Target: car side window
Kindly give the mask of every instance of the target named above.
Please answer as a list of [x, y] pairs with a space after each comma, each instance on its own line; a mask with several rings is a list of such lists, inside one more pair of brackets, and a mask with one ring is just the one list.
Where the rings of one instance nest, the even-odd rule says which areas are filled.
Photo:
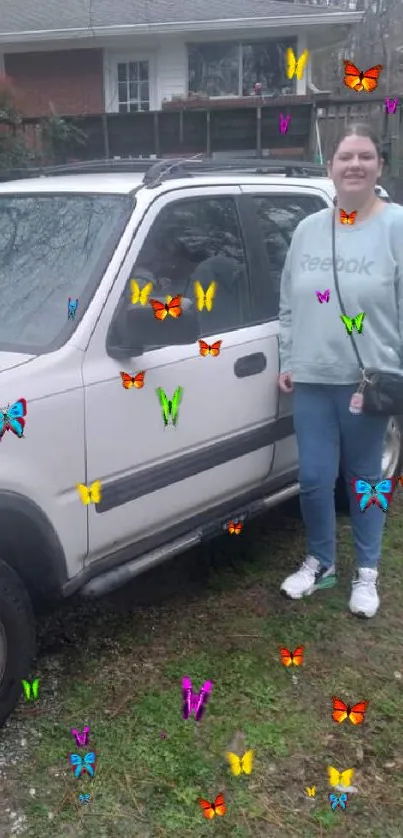
[[293, 233], [300, 221], [309, 215], [323, 209], [328, 206], [322, 198], [312, 195], [286, 195], [272, 194], [268, 195], [256, 194], [251, 196], [257, 218], [258, 228], [262, 235], [269, 265], [270, 292], [267, 296], [267, 310], [261, 314], [268, 319], [278, 316], [281, 277], [284, 264]]
[[224, 332], [248, 325], [250, 314], [249, 272], [242, 234], [235, 201], [229, 197], [201, 197], [184, 199], [168, 203], [158, 215], [145, 241], [130, 275], [141, 286], [150, 281], [153, 285], [151, 298], [180, 294], [196, 300], [195, 283], [199, 282], [204, 294], [215, 281], [216, 289], [211, 310], [207, 310], [203, 296], [199, 304], [204, 306], [198, 313], [200, 322], [200, 336]]

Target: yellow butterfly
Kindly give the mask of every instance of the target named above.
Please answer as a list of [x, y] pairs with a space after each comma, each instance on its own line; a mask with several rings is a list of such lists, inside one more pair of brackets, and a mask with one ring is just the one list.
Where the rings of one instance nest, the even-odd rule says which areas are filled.
[[287, 48], [286, 53], [286, 62], [287, 60], [286, 74], [288, 79], [292, 79], [296, 75], [298, 80], [302, 79], [307, 61], [309, 57], [309, 52], [306, 48], [301, 55], [297, 60], [294, 52], [292, 48]]
[[226, 755], [230, 768], [231, 772], [234, 776], [238, 776], [242, 773], [249, 775], [252, 773], [254, 752], [253, 750], [249, 750], [241, 757], [231, 752], [227, 752]]
[[305, 790], [308, 797], [315, 797], [316, 793], [316, 786], [311, 786], [313, 787], [306, 787], [306, 789]]
[[131, 301], [133, 305], [137, 304], [139, 301], [141, 305], [146, 305], [153, 286], [151, 282], [147, 283], [141, 290], [136, 280], [131, 280]]
[[216, 282], [212, 282], [205, 293], [204, 290], [199, 281], [194, 282], [194, 289], [196, 297], [198, 311], [203, 311], [204, 305], [209, 312], [212, 310], [217, 284]]
[[102, 495], [101, 492], [101, 480], [96, 480], [88, 487], [80, 483], [76, 485], [80, 498], [83, 504], [86, 505], [90, 504], [91, 502], [96, 503], [100, 503]]
[[328, 769], [328, 773], [329, 785], [333, 787], [339, 786], [342, 787], [346, 787], [350, 786], [353, 778], [354, 773], [354, 769], [348, 769], [342, 772], [339, 771], [333, 767], [329, 766]]

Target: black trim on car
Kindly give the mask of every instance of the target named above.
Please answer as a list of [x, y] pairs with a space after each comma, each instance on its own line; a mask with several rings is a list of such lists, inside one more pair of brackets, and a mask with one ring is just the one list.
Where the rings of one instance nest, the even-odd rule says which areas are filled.
[[289, 415], [268, 423], [257, 429], [247, 431], [224, 441], [214, 443], [203, 450], [179, 455], [165, 462], [144, 470], [138, 470], [127, 476], [103, 482], [101, 502], [95, 505], [96, 512], [101, 514], [148, 494], [258, 450], [271, 445], [294, 434], [293, 417]]
[[[80, 572], [66, 582], [63, 591], [63, 596], [68, 597], [80, 589], [92, 579], [137, 558], [155, 549], [161, 548], [178, 538], [199, 528], [202, 541], [207, 541], [216, 537], [223, 532], [222, 526], [224, 522], [242, 514], [249, 507], [256, 502], [265, 497], [273, 495], [298, 481], [298, 468], [273, 479], [269, 477], [258, 487], [241, 494], [231, 499], [214, 506], [157, 533], [143, 538], [117, 550], [110, 554], [90, 563]], [[247, 513], [247, 518], [254, 516]], [[256, 506], [256, 515], [258, 511]]]

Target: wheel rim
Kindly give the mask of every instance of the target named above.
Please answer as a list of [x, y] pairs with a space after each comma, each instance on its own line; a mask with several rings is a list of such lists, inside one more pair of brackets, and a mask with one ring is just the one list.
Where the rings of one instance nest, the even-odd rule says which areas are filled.
[[0, 620], [0, 685], [3, 678], [4, 673], [6, 665], [7, 655], [7, 646], [6, 635], [4, 627]]
[[382, 474], [383, 478], [389, 478], [394, 476], [397, 471], [399, 465], [401, 444], [402, 442], [402, 434], [400, 426], [395, 418], [391, 417], [388, 423], [384, 443], [382, 457]]

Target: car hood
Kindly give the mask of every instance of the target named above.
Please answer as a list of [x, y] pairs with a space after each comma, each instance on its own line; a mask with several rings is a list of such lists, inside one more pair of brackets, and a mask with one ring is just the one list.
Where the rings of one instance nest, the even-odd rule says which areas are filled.
[[20, 366], [27, 363], [35, 358], [37, 356], [28, 354], [0, 351], [0, 372]]

